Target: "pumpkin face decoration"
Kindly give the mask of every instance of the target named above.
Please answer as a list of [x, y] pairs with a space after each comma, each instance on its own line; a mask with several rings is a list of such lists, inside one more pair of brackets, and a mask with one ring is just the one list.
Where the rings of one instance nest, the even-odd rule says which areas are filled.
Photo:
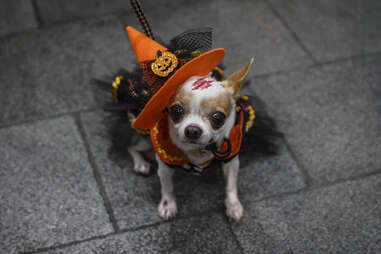
[[162, 53], [160, 50], [157, 55], [158, 55], [155, 60], [151, 65], [151, 68], [153, 72], [157, 75], [161, 77], [165, 77], [169, 75], [170, 73], [174, 71], [178, 64], [178, 60], [176, 56], [172, 53], [167, 51]]

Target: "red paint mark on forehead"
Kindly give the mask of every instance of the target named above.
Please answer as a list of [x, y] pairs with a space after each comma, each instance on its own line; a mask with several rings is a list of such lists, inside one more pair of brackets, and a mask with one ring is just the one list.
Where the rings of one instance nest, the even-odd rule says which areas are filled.
[[199, 89], [203, 90], [209, 88], [211, 85], [212, 87], [213, 80], [207, 80], [204, 78], [200, 78], [192, 84], [192, 90], [195, 90]]

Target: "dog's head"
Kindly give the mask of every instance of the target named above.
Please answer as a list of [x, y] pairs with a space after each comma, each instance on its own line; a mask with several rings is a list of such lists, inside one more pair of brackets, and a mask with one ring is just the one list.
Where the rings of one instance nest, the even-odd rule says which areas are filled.
[[243, 83], [253, 63], [253, 58], [244, 68], [243, 68], [232, 74], [227, 80], [220, 82], [209, 76], [200, 77], [198, 76], [193, 76], [180, 86], [172, 98], [168, 108], [170, 134], [171, 138], [175, 145], [185, 151], [197, 149], [204, 147], [214, 142], [218, 143], [222, 142], [223, 138], [228, 136], [235, 121], [235, 102], [239, 95]]

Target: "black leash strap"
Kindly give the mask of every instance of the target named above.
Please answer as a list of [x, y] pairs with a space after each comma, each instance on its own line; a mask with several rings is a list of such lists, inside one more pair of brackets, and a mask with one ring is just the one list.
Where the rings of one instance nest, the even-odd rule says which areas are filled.
[[226, 142], [228, 147], [227, 148], [225, 151], [220, 152], [219, 153], [218, 148], [216, 143], [213, 143], [207, 146], [205, 149], [210, 151], [211, 152], [212, 152], [216, 159], [221, 160], [227, 159], [230, 155], [232, 151], [232, 148], [230, 140], [228, 138], [224, 138], [224, 143]]
[[131, 4], [134, 9], [141, 26], [141, 27], [147, 36], [154, 40], [155, 40], [154, 36], [147, 20], [148, 19], [146, 19], [140, 4], [138, 0], [130, 0]]

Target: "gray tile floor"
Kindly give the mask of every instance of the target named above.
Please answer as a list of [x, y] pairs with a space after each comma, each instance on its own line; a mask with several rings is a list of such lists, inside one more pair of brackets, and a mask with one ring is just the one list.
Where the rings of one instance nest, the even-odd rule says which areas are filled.
[[227, 49], [226, 63], [228, 74], [245, 64], [252, 55], [256, 58], [255, 70], [250, 74], [251, 86], [244, 89], [262, 97], [284, 133], [280, 155], [267, 159], [242, 158], [242, 168], [239, 180], [239, 192], [246, 213], [239, 224], [231, 224], [225, 219], [223, 204], [223, 179], [218, 171], [212, 180], [179, 172], [175, 175], [179, 214], [173, 221], [163, 222], [157, 215], [160, 185], [156, 176], [143, 177], [132, 173], [132, 162], [128, 156], [116, 159], [113, 155], [106, 119], [108, 114], [101, 110], [102, 102], [109, 99], [91, 84], [91, 79], [110, 75], [120, 67], [131, 68], [135, 60], [124, 31], [125, 24], [139, 27], [128, 1], [66, 0], [0, 1], [0, 253], [381, 253], [381, 32], [381, 3], [376, 0], [363, 1], [301, 0], [252, 0], [168, 1], [141, 0], [154, 31], [166, 40], [188, 28], [209, 25], [214, 27], [214, 46]]

